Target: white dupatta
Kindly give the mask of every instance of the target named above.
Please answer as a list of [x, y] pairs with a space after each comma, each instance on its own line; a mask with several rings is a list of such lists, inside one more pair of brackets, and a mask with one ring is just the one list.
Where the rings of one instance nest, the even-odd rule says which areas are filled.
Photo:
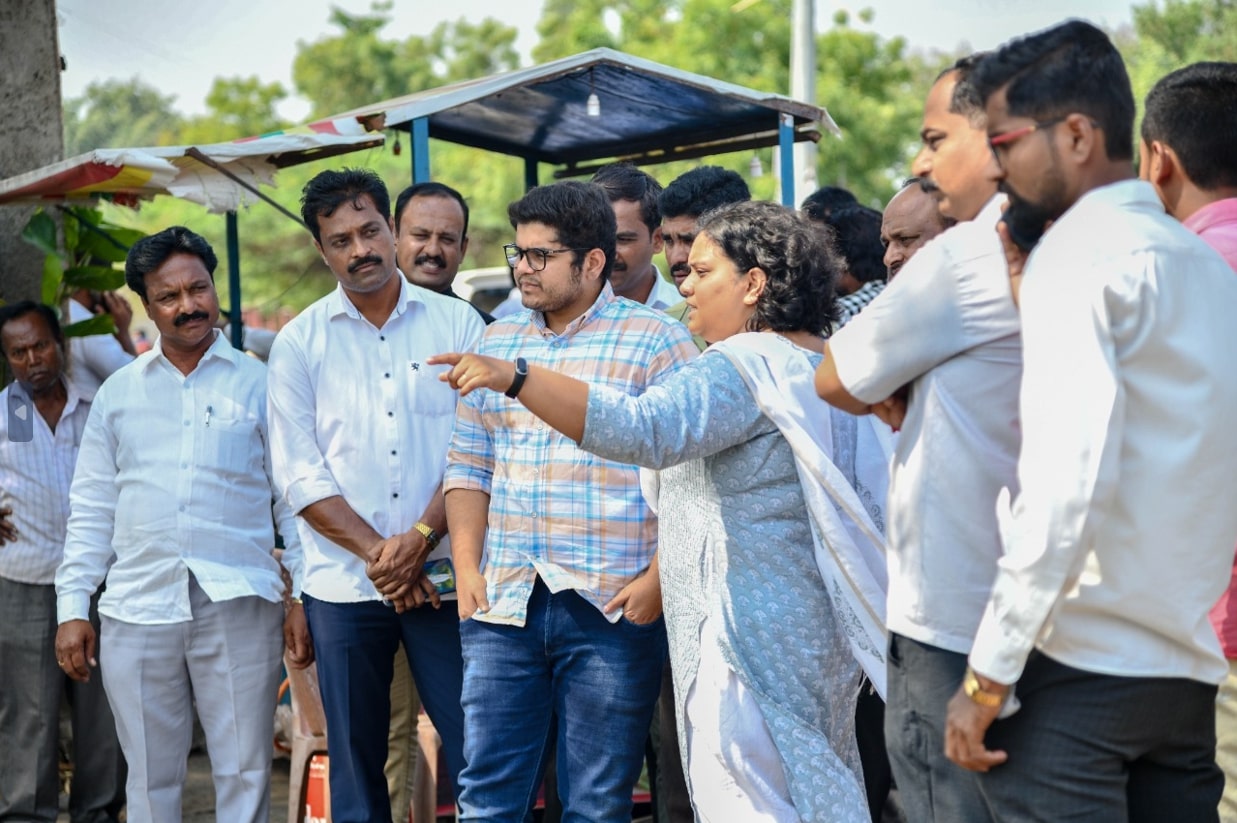
[[[850, 642], [855, 657], [882, 698], [886, 695], [886, 647], [885, 607], [888, 584], [885, 539], [849, 482], [833, 462], [836, 452], [831, 409], [814, 391], [814, 367], [801, 350], [777, 334], [752, 332], [736, 335], [710, 347], [728, 358], [743, 377], [762, 412], [776, 425], [793, 450], [812, 529], [817, 565], [828, 590], [837, 619]], [[880, 422], [869, 415], [858, 418], [856, 475], [870, 479], [869, 488], [887, 489], [888, 466], [892, 451], [891, 432]]]

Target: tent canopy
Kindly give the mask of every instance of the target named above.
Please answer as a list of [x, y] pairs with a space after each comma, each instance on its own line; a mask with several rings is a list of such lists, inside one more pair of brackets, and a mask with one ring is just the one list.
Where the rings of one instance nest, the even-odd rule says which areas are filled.
[[231, 212], [257, 199], [258, 184], [273, 185], [275, 172], [281, 168], [383, 144], [383, 134], [343, 135], [326, 131], [298, 130], [271, 134], [224, 143], [189, 146], [99, 149], [0, 181], [0, 204], [88, 200], [96, 196], [132, 205], [141, 200], [168, 194], [195, 202], [216, 213]]
[[[795, 139], [819, 139], [818, 125], [836, 134], [838, 129], [826, 109], [776, 94], [757, 91], [604, 48], [600, 48], [549, 63], [430, 89], [354, 109], [310, 124], [308, 128], [354, 135], [390, 127], [414, 132], [417, 121], [427, 123], [430, 137], [524, 158], [528, 161], [567, 166], [567, 174], [578, 164], [606, 159], [626, 159], [640, 164], [691, 158], [779, 144], [779, 125], [793, 128]], [[586, 108], [591, 93], [597, 95], [601, 114], [589, 117]]]

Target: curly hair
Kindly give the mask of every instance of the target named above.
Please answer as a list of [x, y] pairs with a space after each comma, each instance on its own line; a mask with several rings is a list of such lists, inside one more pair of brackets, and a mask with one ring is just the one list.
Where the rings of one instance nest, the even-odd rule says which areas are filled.
[[786, 207], [766, 201], [748, 201], [723, 206], [700, 216], [699, 231], [713, 241], [741, 273], [756, 267], [765, 273], [767, 282], [747, 326], [749, 331], [805, 331], [815, 334], [830, 331], [838, 317], [834, 287], [842, 264], [827, 234], [805, 217]]

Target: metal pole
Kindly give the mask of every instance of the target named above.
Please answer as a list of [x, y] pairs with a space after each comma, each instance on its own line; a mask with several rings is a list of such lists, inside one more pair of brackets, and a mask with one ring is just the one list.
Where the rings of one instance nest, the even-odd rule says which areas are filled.
[[793, 151], [794, 147], [794, 123], [793, 116], [789, 114], [779, 114], [778, 130], [781, 192], [782, 205], [795, 208], [795, 175]]
[[236, 211], [227, 211], [226, 216], [226, 239], [229, 274], [230, 321], [231, 343], [238, 351], [243, 345], [243, 321], [241, 309], [241, 292], [239, 260], [238, 220]]
[[430, 180], [429, 137], [429, 125], [428, 118], [424, 117], [411, 120], [411, 143], [412, 183], [426, 182]]
[[[816, 49], [814, 15], [814, 0], [793, 0], [790, 75], [790, 96], [794, 99], [815, 105], [816, 101], [815, 83], [816, 69]], [[806, 195], [817, 188], [816, 162], [817, 146], [813, 141], [802, 141], [793, 149], [797, 174], [797, 182]]]
[[535, 187], [539, 184], [538, 177], [538, 164], [537, 160], [531, 157], [525, 157], [525, 190], [527, 191]]

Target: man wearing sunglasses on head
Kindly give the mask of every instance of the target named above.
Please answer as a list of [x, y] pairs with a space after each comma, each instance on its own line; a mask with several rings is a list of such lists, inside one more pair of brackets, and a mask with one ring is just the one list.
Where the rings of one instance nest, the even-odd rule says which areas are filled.
[[617, 218], [601, 186], [572, 181], [536, 188], [508, 207], [516, 242], [504, 246], [525, 310], [489, 325], [477, 352], [515, 362], [517, 378], [505, 394], [478, 391], [460, 399], [444, 483], [448, 523], [452, 536], [464, 664], [465, 768], [461, 776], [461, 820], [522, 820], [537, 789], [552, 717], [557, 717], [557, 776], [565, 818], [610, 823], [631, 819], [631, 793], [639, 771], [667, 652], [656, 559], [656, 520], [641, 496], [637, 467], [597, 458], [542, 423], [515, 400], [531, 363], [637, 394], [671, 373], [697, 352], [685, 327], [658, 311], [617, 297], [607, 280], [615, 259]]

